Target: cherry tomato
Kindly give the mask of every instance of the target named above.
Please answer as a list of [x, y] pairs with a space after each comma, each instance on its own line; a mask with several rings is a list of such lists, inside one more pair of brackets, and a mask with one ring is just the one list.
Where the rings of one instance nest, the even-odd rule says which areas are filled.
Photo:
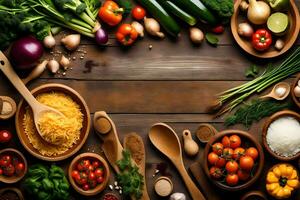
[[239, 147], [235, 149], [232, 157], [234, 158], [232, 159], [238, 159], [245, 154], [245, 149], [240, 147]]
[[222, 170], [219, 168], [213, 166], [213, 167], [210, 168], [209, 172], [211, 177], [213, 177], [215, 179], [220, 179], [223, 175]]
[[223, 151], [223, 144], [221, 143], [216, 143], [212, 145], [213, 153], [214, 151], [217, 155], [221, 155]]
[[88, 184], [84, 184], [82, 188], [82, 189], [86, 191], [89, 190], [89, 185]]
[[98, 169], [96, 168], [100, 167], [100, 162], [98, 161], [94, 161], [93, 160], [92, 165], [94, 168], [94, 169]]
[[102, 183], [104, 180], [103, 176], [101, 176], [97, 178], [97, 183]]
[[88, 160], [82, 160], [77, 164], [77, 168], [79, 171], [83, 171], [88, 170], [88, 169], [90, 165], [90, 161]]
[[237, 174], [239, 178], [239, 180], [245, 181], [249, 179], [250, 175], [250, 173], [243, 170], [239, 169], [237, 173]]
[[89, 165], [88, 168], [89, 173], [90, 172], [94, 171], [94, 169], [93, 165]]
[[3, 171], [1, 167], [0, 169], [0, 175], [4, 174], [3, 173]]
[[100, 177], [103, 176], [103, 170], [99, 168], [94, 171], [94, 172], [96, 176], [96, 177]]
[[0, 131], [0, 143], [5, 143], [10, 141], [12, 137], [12, 135], [9, 131], [5, 130], [1, 130], [3, 131]]
[[251, 147], [247, 149], [245, 155], [249, 156], [253, 158], [253, 160], [256, 160], [258, 156], [258, 152], [256, 148], [252, 147]]
[[227, 161], [223, 158], [221, 157], [220, 156], [218, 160], [215, 165], [215, 166], [221, 168], [225, 166], [226, 162]]
[[228, 173], [236, 173], [238, 169], [238, 163], [235, 161], [228, 161], [225, 166], [225, 170], [226, 169]]
[[11, 164], [12, 159], [11, 156], [7, 155], [3, 155], [0, 160], [0, 167], [6, 167], [10, 164]]
[[220, 34], [224, 32], [224, 26], [220, 25], [217, 26], [212, 29], [212, 32], [216, 34]]
[[240, 168], [244, 170], [249, 171], [253, 168], [254, 164], [254, 161], [252, 157], [248, 156], [242, 156], [239, 161]]
[[89, 180], [88, 183], [91, 189], [95, 188], [97, 185], [97, 181], [95, 180]]
[[144, 19], [145, 15], [146, 17], [146, 13], [145, 9], [140, 6], [135, 6], [132, 10], [132, 14], [133, 18], [137, 20], [141, 20]]
[[88, 177], [86, 173], [85, 172], [81, 172], [79, 177], [76, 177], [75, 180], [78, 185], [85, 185], [87, 182], [87, 177]]
[[236, 174], [228, 174], [226, 177], [226, 183], [231, 186], [237, 185], [237, 184], [239, 180], [238, 175]]
[[71, 177], [75, 179], [76, 177], [80, 176], [80, 175], [79, 171], [75, 170], [74, 169], [71, 173]]
[[19, 164], [15, 165], [16, 174], [20, 174], [24, 171], [25, 167], [24, 163], [20, 163], [22, 162], [18, 163]]
[[208, 154], [208, 161], [211, 165], [215, 165], [219, 159], [219, 157], [216, 153], [212, 152]]
[[88, 181], [95, 180], [97, 178], [94, 172], [90, 172], [88, 176]]
[[230, 147], [230, 140], [228, 136], [224, 136], [222, 139], [222, 140], [223, 147], [227, 148], [225, 147]]
[[238, 147], [240, 147], [241, 143], [241, 140], [239, 136], [237, 135], [231, 135], [229, 138], [230, 142], [230, 146], [233, 150], [234, 149]]
[[14, 175], [15, 171], [15, 167], [11, 164], [10, 164], [3, 169], [3, 174], [10, 177]]
[[229, 148], [224, 148], [223, 151], [223, 156], [226, 160], [230, 160], [232, 157], [234, 153], [233, 149]]

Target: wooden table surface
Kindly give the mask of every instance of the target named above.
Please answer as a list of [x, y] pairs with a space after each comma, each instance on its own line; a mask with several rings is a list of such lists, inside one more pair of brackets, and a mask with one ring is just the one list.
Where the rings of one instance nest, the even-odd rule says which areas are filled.
[[[80, 53], [76, 52], [71, 55], [77, 58], [72, 64], [73, 69], [67, 72], [66, 76], [54, 76], [45, 71], [39, 79], [27, 84], [30, 89], [42, 84], [55, 82], [65, 84], [77, 90], [85, 99], [90, 109], [92, 116], [96, 111], [105, 110], [115, 122], [121, 141], [126, 133], [135, 132], [143, 137], [146, 149], [148, 191], [152, 199], [161, 199], [154, 194], [153, 186], [154, 180], [153, 176], [155, 163], [166, 162], [174, 184], [174, 192], [182, 192], [187, 194], [187, 199], [191, 199], [179, 175], [169, 161], [153, 147], [148, 138], [148, 132], [151, 125], [157, 122], [164, 122], [173, 127], [180, 137], [184, 129], [189, 129], [194, 133], [200, 123], [211, 123], [219, 130], [224, 130], [223, 118], [214, 119], [212, 115], [207, 113], [207, 109], [216, 94], [224, 90], [240, 84], [248, 80], [244, 75], [244, 71], [252, 64], [263, 66], [270, 62], [279, 62], [286, 56], [271, 60], [259, 60], [248, 55], [240, 49], [233, 39], [229, 27], [225, 33], [220, 36], [220, 43], [216, 48], [209, 45], [205, 42], [199, 47], [193, 46], [189, 40], [187, 32], [183, 30], [181, 37], [176, 41], [169, 38], [158, 40], [147, 37], [137, 42], [130, 48], [126, 49], [120, 48], [113, 35], [110, 35], [110, 44], [105, 48], [99, 48], [91, 40], [83, 39], [80, 48], [88, 51], [84, 59], [80, 59]], [[206, 193], [206, 190], [202, 190], [208, 200], [229, 199], [239, 199], [242, 194], [253, 189], [258, 189], [265, 192], [265, 173], [271, 165], [279, 162], [265, 152], [266, 161], [264, 171], [255, 185], [245, 191], [234, 193], [222, 192], [207, 182], [204, 187], [212, 188], [215, 194]], [[0, 121], [0, 129], [10, 129], [14, 134], [14, 139], [10, 144], [6, 145], [1, 144], [0, 149], [7, 147], [17, 148], [23, 152], [30, 164], [42, 161], [36, 159], [24, 149], [18, 140], [14, 126], [14, 119], [6, 121]], [[1, 72], [0, 77], [0, 95], [12, 96], [18, 103], [21, 97]], [[92, 129], [84, 147], [77, 153], [92, 151], [100, 153], [99, 140]], [[253, 125], [249, 131], [261, 142], [261, 132], [264, 119]], [[200, 151], [199, 156], [193, 159], [183, 156], [187, 170], [192, 163], [203, 160], [201, 158], [204, 146], [200, 144]], [[87, 198], [79, 195], [72, 189], [72, 199], [100, 199], [103, 193], [93, 198]], [[66, 160], [55, 163], [66, 168], [74, 156]], [[300, 199], [300, 191], [292, 198], [298, 200]], [[54, 51], [59, 51], [63, 49], [59, 44]], [[246, 129], [239, 125], [231, 128]], [[300, 44], [299, 36], [295, 46]], [[149, 44], [154, 47], [149, 51]], [[46, 57], [53, 57], [49, 52]], [[94, 67], [89, 67], [92, 61]], [[0, 188], [6, 186], [0, 183]], [[298, 6], [300, 6], [300, 1], [297, 0]], [[114, 181], [112, 176], [110, 183]]]

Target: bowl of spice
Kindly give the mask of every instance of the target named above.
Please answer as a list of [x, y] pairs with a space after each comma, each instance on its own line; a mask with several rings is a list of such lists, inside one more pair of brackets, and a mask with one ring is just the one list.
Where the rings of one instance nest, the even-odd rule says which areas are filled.
[[280, 160], [285, 161], [289, 161], [294, 160], [300, 157], [300, 115], [292, 111], [287, 110], [281, 111], [276, 113], [269, 118], [265, 123], [263, 128], [262, 137], [263, 144], [266, 149], [271, 155]]
[[87, 139], [89, 133], [91, 121], [88, 107], [81, 95], [71, 88], [65, 85], [52, 83], [53, 84], [48, 84], [42, 85], [32, 90], [31, 92], [39, 102], [55, 109], [61, 112], [66, 117], [64, 121], [60, 121], [59, 124], [64, 129], [58, 129], [57, 121], [50, 118], [43, 124], [44, 128], [51, 131], [45, 131], [45, 137], [50, 138], [63, 138], [65, 142], [58, 144], [50, 143], [42, 138], [37, 131], [34, 122], [32, 110], [24, 100], [21, 100], [17, 109], [15, 123], [18, 136], [25, 149], [34, 156], [40, 159], [48, 161], [57, 161], [65, 159], [73, 155], [80, 149]]
[[196, 134], [197, 138], [203, 143], [207, 143], [210, 139], [212, 137], [217, 134], [217, 131], [213, 126], [209, 124], [203, 123], [202, 125], [201, 123], [196, 132]]
[[0, 118], [1, 120], [5, 120], [10, 118], [15, 114], [16, 110], [16, 105], [15, 101], [11, 98], [7, 96], [0, 96]]
[[21, 191], [17, 188], [7, 187], [9, 188], [4, 188], [0, 190], [0, 200], [24, 200], [24, 198]]

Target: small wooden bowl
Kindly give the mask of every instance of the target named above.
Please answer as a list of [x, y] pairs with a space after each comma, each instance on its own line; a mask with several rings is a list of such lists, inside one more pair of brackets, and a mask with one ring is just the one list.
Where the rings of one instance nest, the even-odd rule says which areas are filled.
[[[213, 184], [222, 189], [228, 191], [237, 191], [245, 189], [251, 186], [259, 177], [263, 169], [264, 163], [264, 153], [262, 147], [259, 143], [253, 136], [248, 133], [244, 131], [236, 130], [224, 130], [226, 131], [222, 131], [210, 139], [208, 143], [206, 144], [204, 152], [203, 164], [202, 166], [206, 175]], [[254, 175], [251, 179], [244, 183], [236, 186], [229, 186], [217, 180], [215, 180], [210, 177], [209, 170], [209, 165], [207, 157], [209, 153], [211, 150], [211, 146], [216, 142], [221, 140], [221, 138], [227, 135], [234, 135], [234, 134], [239, 136], [243, 139], [246, 140], [247, 144], [249, 141], [252, 145], [254, 147], [258, 150], [259, 155], [259, 159], [257, 160], [258, 164], [258, 166]]]
[[0, 190], [0, 198], [1, 196], [1, 195], [8, 191], [11, 191], [16, 193], [19, 199], [20, 200], [24, 200], [24, 197], [22, 193], [18, 188], [8, 187], [9, 188], [4, 188]]
[[[14, 100], [10, 97], [6, 96], [0, 96], [0, 99], [4, 102], [8, 102], [12, 107], [12, 112], [6, 115], [0, 114], [0, 120], [5, 120], [11, 118], [15, 114], [17, 109], [16, 108], [16, 104]], [[0, 112], [1, 114], [2, 107], [1, 105]]]
[[250, 200], [252, 197], [252, 199], [256, 198], [258, 200], [267, 200], [267, 198], [265, 194], [260, 191], [251, 191], [247, 193], [241, 197], [241, 200]]
[[79, 106], [83, 115], [83, 126], [81, 130], [80, 138], [79, 138], [77, 143], [72, 146], [72, 147], [62, 154], [54, 156], [49, 156], [43, 155], [36, 149], [33, 146], [30, 142], [25, 132], [23, 125], [23, 118], [26, 111], [25, 108], [29, 105], [23, 100], [21, 100], [18, 106], [15, 121], [16, 130], [20, 141], [24, 147], [29, 153], [38, 158], [42, 160], [51, 161], [58, 161], [63, 160], [73, 155], [82, 147], [86, 140], [89, 134], [91, 122], [90, 113], [89, 109], [86, 103], [79, 93], [67, 86], [62, 84], [51, 83], [49, 84], [45, 84], [38, 87], [32, 90], [31, 93], [35, 96], [42, 93], [52, 92], [54, 91], [63, 93], [71, 97]]
[[[99, 193], [105, 189], [108, 183], [110, 176], [110, 172], [109, 167], [105, 159], [103, 158], [99, 155], [95, 153], [83, 153], [81, 154], [80, 154], [74, 158], [69, 166], [68, 172], [69, 180], [74, 189], [79, 193], [86, 196], [91, 196], [95, 195]], [[101, 162], [103, 166], [104, 170], [104, 182], [98, 185], [93, 189], [85, 191], [77, 185], [72, 177], [72, 172], [75, 168], [76, 165], [81, 159], [97, 160]]]
[[[199, 140], [199, 141], [203, 143], [207, 143], [209, 140], [212, 137], [218, 133], [218, 131], [214, 128], [215, 127], [211, 125], [206, 123], [203, 123], [202, 125], [201, 123], [196, 132], [196, 136]], [[210, 137], [208, 140], [206, 140], [201, 139], [201, 134], [209, 134], [210, 136]]]
[[[289, 29], [285, 35], [282, 38], [285, 44], [283, 48], [279, 51], [272, 47], [266, 51], [260, 52], [255, 50], [252, 45], [251, 42], [251, 38], [247, 40], [246, 38], [242, 38], [238, 33], [238, 26], [241, 21], [240, 18], [240, 11], [239, 6], [242, 1], [243, 0], [236, 0], [234, 7], [234, 13], [232, 17], [231, 18], [231, 29], [233, 36], [235, 40], [242, 49], [248, 53], [256, 57], [263, 58], [273, 58], [283, 54], [291, 48], [297, 39], [300, 27], [300, 21], [299, 12], [294, 0], [290, 0], [290, 7], [288, 12], [289, 22]], [[273, 39], [274, 40], [275, 37], [273, 35]], [[273, 41], [273, 42], [274, 45], [275, 41]]]
[[297, 85], [298, 85], [298, 81], [300, 80], [300, 75], [299, 73], [296, 77], [296, 78], [291, 87], [291, 92], [292, 98], [295, 104], [300, 108], [300, 98], [296, 97], [294, 90]]
[[281, 156], [275, 153], [268, 145], [266, 137], [268, 129], [271, 123], [277, 119], [283, 117], [288, 116], [293, 117], [298, 120], [300, 121], [300, 115], [297, 113], [292, 111], [286, 110], [282, 111], [280, 111], [274, 114], [270, 117], [268, 119], [265, 123], [262, 132], [262, 138], [263, 144], [266, 150], [274, 157], [279, 160], [284, 161], [289, 161], [294, 160], [300, 157], [300, 153], [299, 151], [296, 155], [289, 157], [287, 157]]
[[22, 174], [17, 176], [8, 177], [3, 175], [0, 175], [0, 182], [6, 183], [9, 184], [15, 183], [21, 180], [25, 175], [27, 171], [27, 162], [23, 154], [17, 150], [12, 148], [7, 148], [0, 151], [0, 155], [5, 154], [12, 155], [16, 157], [24, 163], [24, 170]]

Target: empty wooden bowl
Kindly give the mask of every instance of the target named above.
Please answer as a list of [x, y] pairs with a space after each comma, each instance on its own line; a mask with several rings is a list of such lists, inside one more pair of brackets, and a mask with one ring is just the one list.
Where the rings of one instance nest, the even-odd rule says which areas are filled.
[[[282, 111], [280, 111], [274, 114], [270, 117], [268, 118], [263, 127], [262, 136], [262, 138], [263, 144], [266, 150], [274, 157], [279, 160], [284, 161], [289, 161], [294, 160], [298, 158], [300, 158], [300, 152], [299, 152], [293, 156], [287, 157], [281, 156], [275, 153], [268, 145], [266, 137], [268, 129], [271, 123], [276, 120], [282, 117], [292, 117], [300, 121], [300, 115], [297, 113], [292, 111], [286, 110]], [[299, 133], [300, 135], [300, 132]]]
[[300, 108], [300, 98], [298, 97], [296, 97], [294, 90], [297, 85], [298, 85], [298, 81], [300, 80], [300, 75], [299, 73], [296, 77], [296, 78], [291, 87], [291, 92], [292, 98], [295, 104]]
[[[42, 155], [30, 142], [25, 132], [23, 124], [24, 115], [26, 111], [26, 107], [29, 105], [22, 99], [19, 104], [17, 109], [15, 121], [16, 129], [19, 139], [22, 144], [27, 151], [34, 156], [40, 159], [48, 161], [58, 161], [63, 160], [73, 155], [82, 147], [86, 140], [89, 134], [91, 121], [89, 108], [84, 100], [78, 92], [71, 88], [67, 86], [62, 84], [51, 83], [49, 84], [45, 84], [38, 87], [32, 90], [31, 93], [35, 96], [44, 93], [55, 92], [59, 92], [63, 93], [72, 98], [72, 100], [78, 104], [83, 115], [83, 126], [80, 132], [80, 137], [77, 142], [69, 149], [65, 152], [61, 154], [52, 156]], [[41, 141], [44, 141], [41, 137]]]
[[[109, 167], [105, 159], [99, 155], [95, 153], [83, 153], [81, 154], [80, 154], [74, 158], [69, 166], [68, 172], [69, 180], [74, 189], [79, 193], [86, 196], [91, 196], [95, 195], [99, 193], [105, 189], [109, 181], [110, 175]], [[101, 165], [104, 169], [104, 181], [100, 184], [95, 187], [95, 188], [87, 190], [86, 191], [79, 187], [74, 180], [72, 176], [72, 171], [76, 169], [77, 164], [84, 159], [92, 160], [94, 161], [95, 160], [100, 161]]]
[[10, 177], [2, 175], [0, 175], [0, 182], [6, 183], [10, 184], [15, 183], [19, 181], [23, 178], [27, 171], [27, 162], [25, 158], [22, 153], [15, 149], [11, 148], [7, 148], [0, 151], [0, 156], [5, 154], [6, 155], [10, 155], [16, 158], [24, 163], [24, 170], [21, 174], [17, 175], [14, 175]]
[[[243, 0], [236, 0], [234, 7], [234, 13], [231, 19], [231, 29], [233, 36], [235, 40], [242, 49], [248, 53], [256, 57], [263, 58], [273, 58], [283, 54], [291, 48], [297, 39], [297, 38], [299, 31], [300, 25], [300, 21], [299, 12], [294, 0], [290, 0], [290, 7], [288, 13], [287, 12], [289, 19], [289, 29], [286, 34], [282, 37], [281, 38], [284, 42], [284, 48], [279, 51], [272, 47], [266, 51], [260, 52], [254, 49], [251, 43], [251, 38], [247, 39], [242, 37], [238, 34], [238, 27], [239, 23], [247, 21], [246, 18], [247, 13], [241, 13], [239, 6], [242, 1]], [[273, 38], [273, 45], [275, 42], [275, 38], [272, 34]], [[265, 24], [265, 28], [267, 28], [266, 26]], [[241, 16], [244, 15], [243, 17]]]
[[[237, 191], [245, 189], [250, 187], [259, 177], [263, 169], [264, 163], [264, 155], [262, 147], [259, 143], [253, 136], [248, 133], [244, 131], [236, 130], [226, 130], [220, 132], [211, 138], [207, 144], [206, 144], [204, 152], [203, 164], [202, 166], [206, 175], [213, 184], [222, 189], [228, 191]], [[212, 145], [217, 142], [223, 140], [221, 139], [225, 136], [229, 136], [232, 135], [238, 135], [242, 140], [242, 147], [243, 147], [245, 143], [250, 144], [249, 146], [255, 147], [258, 151], [259, 156], [257, 160], [258, 165], [255, 172], [251, 178], [246, 182], [244, 182], [235, 186], [231, 186], [227, 185], [219, 180], [215, 180], [211, 178], [209, 171], [208, 155], [211, 151]]]

